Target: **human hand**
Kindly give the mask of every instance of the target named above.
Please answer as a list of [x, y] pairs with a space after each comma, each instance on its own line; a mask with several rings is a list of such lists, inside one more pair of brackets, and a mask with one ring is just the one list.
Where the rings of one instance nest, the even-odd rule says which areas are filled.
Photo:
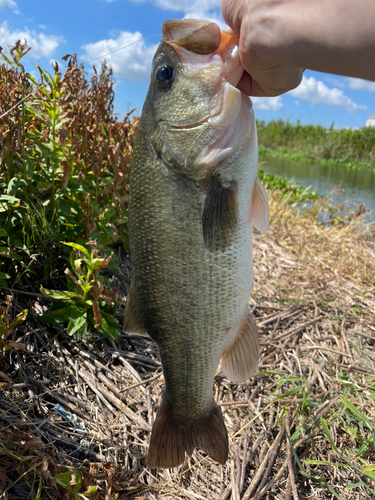
[[[238, 85], [239, 89], [251, 96], [276, 96], [293, 89], [299, 85], [302, 79], [303, 69], [299, 67], [281, 61], [279, 50], [287, 44], [288, 33], [279, 32], [282, 18], [282, 3], [274, 0], [222, 0], [222, 13], [225, 21], [234, 31], [240, 35], [239, 42], [240, 59], [245, 71]], [[277, 41], [282, 39], [282, 44]]]
[[246, 72], [237, 87], [252, 96], [277, 96], [298, 86], [302, 78], [303, 68], [375, 81], [375, 67], [373, 63], [375, 50], [375, 0], [329, 0], [245, 0], [222, 0], [222, 13], [226, 22], [239, 36], [240, 60]]

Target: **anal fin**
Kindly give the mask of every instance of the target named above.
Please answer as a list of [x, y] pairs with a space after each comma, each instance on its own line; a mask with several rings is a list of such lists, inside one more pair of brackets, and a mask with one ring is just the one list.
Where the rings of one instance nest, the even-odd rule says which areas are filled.
[[136, 335], [140, 336], [149, 337], [147, 333], [137, 312], [134, 299], [134, 285], [132, 280], [127, 298], [126, 305], [123, 331], [130, 335]]
[[232, 346], [223, 353], [221, 363], [221, 367], [224, 374], [230, 381], [237, 383], [243, 382], [252, 376], [256, 371], [259, 361], [259, 352], [258, 329], [253, 316], [249, 308], [240, 327], [236, 338]]

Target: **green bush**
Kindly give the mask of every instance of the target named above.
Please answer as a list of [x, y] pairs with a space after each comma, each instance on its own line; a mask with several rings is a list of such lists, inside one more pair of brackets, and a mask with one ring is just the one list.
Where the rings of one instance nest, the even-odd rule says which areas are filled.
[[[111, 69], [103, 62], [100, 74], [94, 69], [92, 78], [87, 82], [83, 66], [78, 66], [76, 56], [68, 55], [63, 58], [68, 64], [63, 76], [56, 63], [53, 75], [39, 67], [40, 78], [36, 80], [25, 71], [20, 59], [30, 50], [18, 41], [10, 50], [10, 57], [3, 56], [3, 61], [0, 65], [0, 117], [0, 140], [0, 262], [3, 274], [11, 276], [11, 282], [21, 284], [32, 275], [48, 276], [63, 251], [60, 243], [66, 241], [84, 242], [97, 239], [102, 248], [117, 244], [127, 247], [127, 229], [128, 185], [130, 162], [137, 120], [130, 121], [128, 114], [123, 121], [118, 121], [113, 112], [114, 82]], [[21, 104], [10, 109], [26, 97]]]
[[262, 154], [270, 154], [275, 151], [280, 156], [291, 156], [297, 159], [322, 161], [331, 164], [343, 165], [349, 168], [361, 168], [371, 170], [375, 170], [375, 127], [364, 127], [360, 129], [336, 129], [332, 127], [327, 129], [319, 125], [301, 125], [298, 120], [295, 125], [281, 120], [273, 120], [266, 122], [257, 120], [258, 138]]

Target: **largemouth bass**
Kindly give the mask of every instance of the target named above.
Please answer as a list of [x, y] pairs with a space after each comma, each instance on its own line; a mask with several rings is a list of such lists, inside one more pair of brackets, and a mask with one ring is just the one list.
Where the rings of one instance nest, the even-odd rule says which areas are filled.
[[250, 99], [235, 88], [243, 72], [239, 61], [237, 36], [221, 30], [215, 23], [193, 20], [168, 20], [163, 25], [163, 37], [154, 57], [150, 84], [137, 133], [131, 169], [129, 220], [129, 228], [132, 270], [132, 282], [126, 308], [124, 330], [134, 334], [148, 334], [158, 345], [164, 372], [165, 388], [162, 402], [153, 427], [148, 456], [148, 464], [153, 467], [175, 467], [198, 446], [219, 463], [225, 463], [228, 455], [228, 438], [221, 411], [213, 397], [213, 379], [220, 360], [223, 373], [233, 382], [241, 382], [251, 377], [257, 368], [259, 353], [257, 329], [248, 305], [253, 279], [251, 250], [253, 224], [263, 233], [268, 227], [269, 216], [267, 196], [257, 177], [258, 161], [256, 127]]

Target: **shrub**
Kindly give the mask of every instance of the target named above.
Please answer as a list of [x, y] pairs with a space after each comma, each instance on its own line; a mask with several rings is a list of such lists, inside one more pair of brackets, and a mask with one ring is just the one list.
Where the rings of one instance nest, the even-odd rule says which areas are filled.
[[[82, 65], [78, 65], [76, 55], [67, 55], [62, 59], [68, 63], [63, 75], [55, 63], [53, 75], [39, 67], [39, 80], [26, 72], [20, 60], [30, 49], [19, 41], [10, 50], [10, 57], [3, 55], [3, 61], [0, 65], [0, 259], [4, 273], [11, 276], [13, 282], [23, 283], [42, 266], [42, 274], [47, 276], [63, 251], [62, 241], [84, 242], [97, 239], [101, 246], [120, 245], [127, 247], [127, 235], [128, 183], [131, 155], [138, 121], [129, 119], [130, 113], [121, 122], [113, 114], [114, 84], [112, 70], [103, 62], [100, 73], [94, 68], [92, 77], [88, 82]], [[20, 105], [14, 106], [27, 96]]]

